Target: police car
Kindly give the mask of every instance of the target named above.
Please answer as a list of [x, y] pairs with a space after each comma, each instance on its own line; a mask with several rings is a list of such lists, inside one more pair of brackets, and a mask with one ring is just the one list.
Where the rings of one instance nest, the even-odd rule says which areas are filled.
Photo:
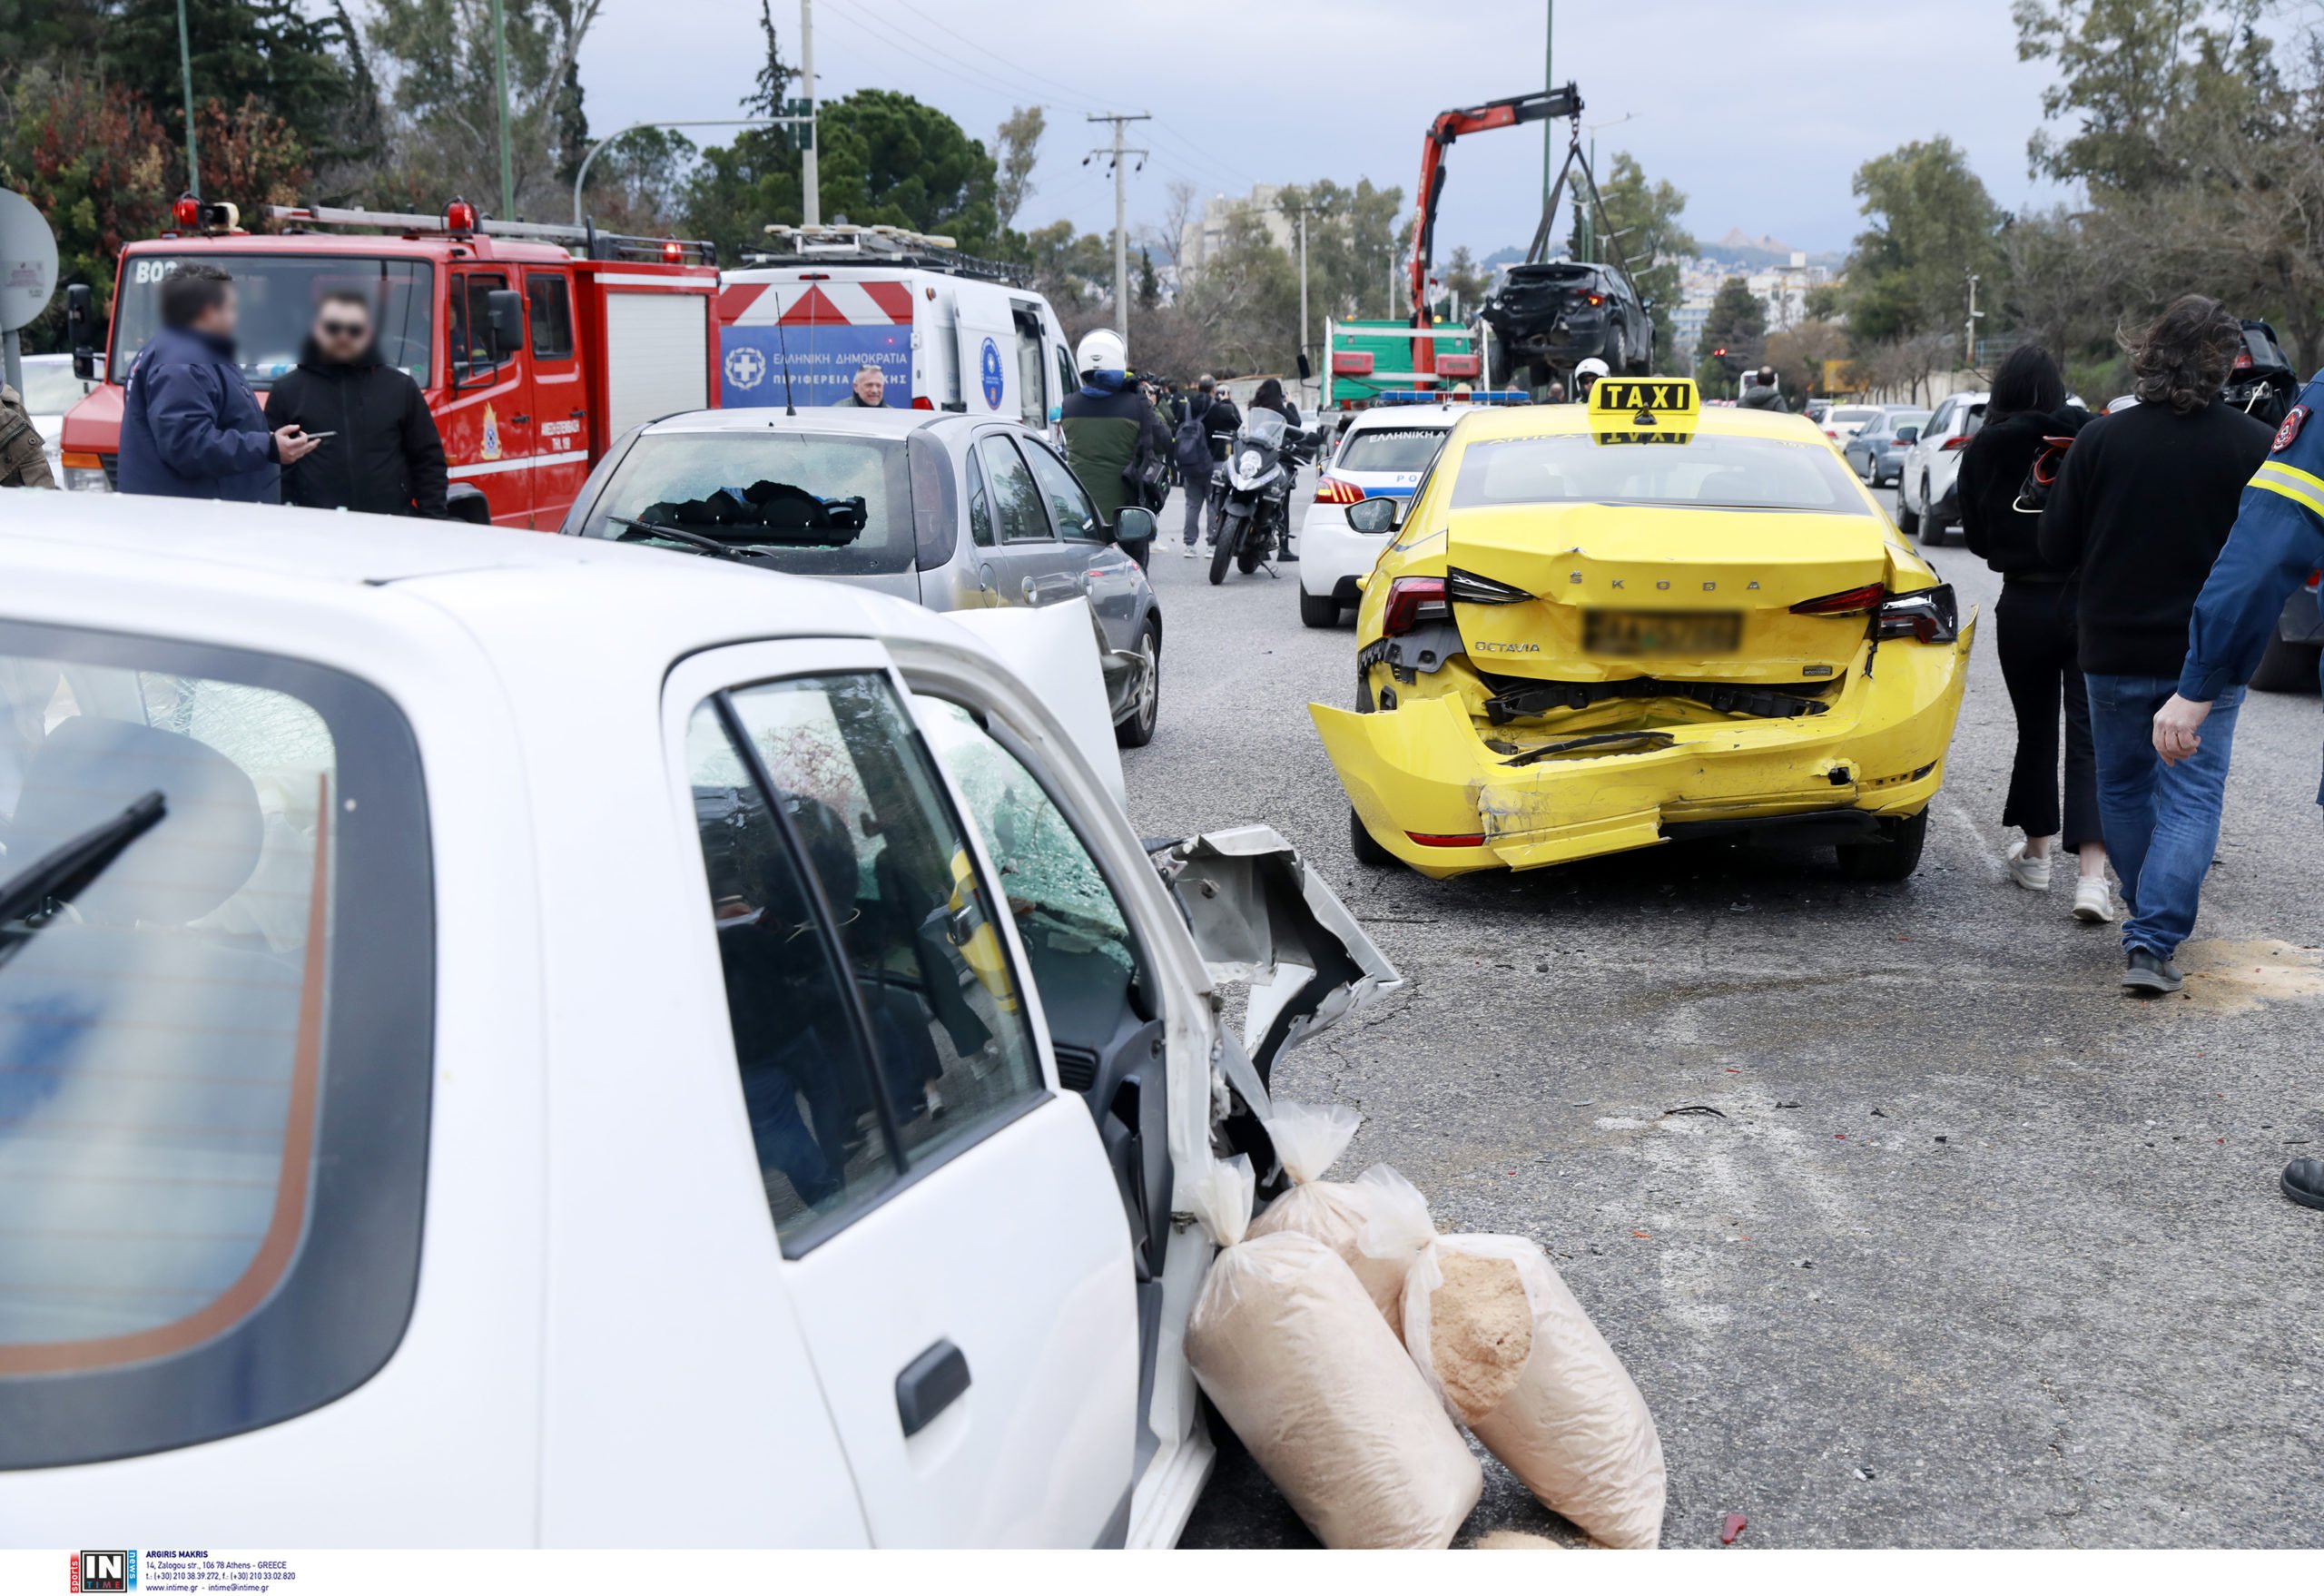
[[1305, 626], [1322, 629], [1336, 626], [1341, 611], [1360, 602], [1359, 579], [1369, 573], [1389, 539], [1384, 534], [1358, 532], [1349, 526], [1348, 508], [1372, 497], [1407, 498], [1415, 491], [1451, 428], [1479, 406], [1525, 402], [1522, 393], [1496, 391], [1456, 397], [1423, 390], [1388, 391], [1378, 396], [1373, 407], [1355, 414], [1320, 477], [1299, 532], [1300, 614]]
[[0, 1431], [7, 1522], [18, 1533], [133, 1526], [145, 1546], [798, 1546], [1169, 1544], [1186, 1522], [1214, 1458], [1179, 1342], [1212, 1251], [1186, 1199], [1220, 1151], [1271, 1156], [1261, 1124], [1274, 1059], [1396, 980], [1339, 901], [1263, 826], [1145, 844], [1127, 819], [1089, 622], [1078, 605], [989, 614], [981, 629], [866, 591], [576, 538], [168, 499], [25, 493], [0, 527]]

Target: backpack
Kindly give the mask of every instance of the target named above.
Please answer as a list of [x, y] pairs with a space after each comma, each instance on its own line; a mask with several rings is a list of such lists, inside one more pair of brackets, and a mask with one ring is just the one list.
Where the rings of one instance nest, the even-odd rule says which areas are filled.
[[1188, 406], [1187, 414], [1177, 428], [1173, 442], [1173, 450], [1177, 465], [1183, 473], [1193, 476], [1201, 476], [1210, 471], [1213, 462], [1202, 419]]
[[2017, 512], [2037, 516], [2042, 513], [2074, 438], [2073, 435], [2058, 436], [2045, 435], [2027, 470], [2012, 507]]

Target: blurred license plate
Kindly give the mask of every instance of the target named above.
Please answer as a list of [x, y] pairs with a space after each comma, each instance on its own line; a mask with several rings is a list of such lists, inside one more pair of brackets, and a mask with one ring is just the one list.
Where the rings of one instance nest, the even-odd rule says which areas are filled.
[[1584, 645], [1588, 652], [1612, 655], [1702, 655], [1734, 652], [1739, 645], [1741, 615], [1734, 613], [1667, 613], [1592, 609], [1585, 611]]

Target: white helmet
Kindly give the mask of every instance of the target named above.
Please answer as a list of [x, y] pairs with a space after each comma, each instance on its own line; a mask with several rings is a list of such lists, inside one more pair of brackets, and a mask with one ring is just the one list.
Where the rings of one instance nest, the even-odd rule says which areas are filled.
[[1574, 369], [1574, 375], [1577, 380], [1585, 376], [1604, 377], [1610, 375], [1610, 369], [1604, 360], [1595, 357], [1590, 357], [1580, 361]]
[[1083, 374], [1100, 371], [1125, 372], [1128, 368], [1127, 349], [1123, 339], [1112, 330], [1100, 329], [1086, 334], [1078, 346], [1076, 353], [1077, 370]]

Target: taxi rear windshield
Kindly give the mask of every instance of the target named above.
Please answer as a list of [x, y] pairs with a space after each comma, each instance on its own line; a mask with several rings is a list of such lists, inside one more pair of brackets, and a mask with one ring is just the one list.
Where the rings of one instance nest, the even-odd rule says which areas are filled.
[[1454, 508], [1552, 503], [1577, 503], [1866, 514], [1856, 482], [1827, 442], [1698, 434], [1675, 440], [1602, 433], [1476, 440], [1464, 452], [1451, 498]]
[[682, 547], [704, 536], [773, 569], [815, 576], [891, 574], [911, 569], [917, 554], [907, 440], [892, 437], [814, 435], [754, 429], [736, 433], [647, 432], [637, 438], [591, 507], [582, 527], [583, 536]]
[[351, 1391], [380, 1365], [401, 1335], [416, 1280], [428, 1078], [431, 930], [425, 817], [410, 732], [385, 695], [345, 675], [268, 655], [0, 622], [0, 1469], [46, 1466], [162, 1450], [272, 1424]]
[[1446, 429], [1380, 427], [1355, 431], [1347, 440], [1334, 464], [1335, 468], [1354, 471], [1415, 472], [1426, 469], [1448, 433]]

